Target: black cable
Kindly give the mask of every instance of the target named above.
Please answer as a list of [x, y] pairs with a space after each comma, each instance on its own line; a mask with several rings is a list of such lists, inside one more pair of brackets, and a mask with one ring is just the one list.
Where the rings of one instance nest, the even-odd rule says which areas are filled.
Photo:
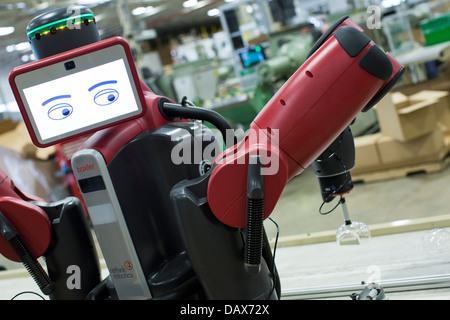
[[[276, 286], [277, 276], [275, 261], [276, 251], [278, 242], [279, 234], [279, 227], [277, 223], [270, 217], [268, 217], [268, 218], [271, 222], [275, 224], [277, 232], [276, 235], [274, 246], [272, 265], [272, 277], [273, 279], [272, 288], [270, 292], [269, 297], [273, 294], [273, 290], [274, 291]], [[279, 300], [282, 297], [278, 297]]]
[[322, 215], [326, 215], [334, 211], [341, 203], [341, 201], [340, 201], [330, 210], [326, 212], [322, 212], [322, 210], [323, 206], [331, 200], [347, 183], [349, 179], [349, 172], [346, 167], [344, 162], [337, 152], [341, 146], [343, 141], [344, 133], [341, 133], [339, 142], [337, 148], [336, 146], [336, 151], [335, 151], [328, 156], [328, 159], [334, 156], [339, 160], [345, 173], [345, 179], [343, 183], [331, 194], [323, 201], [319, 208], [319, 213]]
[[45, 298], [39, 294], [35, 292], [29, 291], [23, 291], [25, 292], [21, 292], [12, 297], [11, 300], [13, 300], [19, 296], [23, 294], [32, 294], [36, 295], [42, 299], [43, 300], [45, 300]]
[[[329, 203], [325, 201], [323, 201], [319, 209], [319, 213], [322, 215], [326, 215], [332, 212], [341, 204], [341, 200], [339, 200], [337, 204], [330, 210], [326, 212], [322, 212], [322, 209], [325, 203]], [[342, 200], [342, 195], [341, 198]]]
[[[159, 109], [163, 117], [170, 121], [172, 121], [177, 118], [186, 119], [192, 119], [206, 121], [214, 125], [221, 133], [226, 144], [227, 148], [232, 146], [237, 143], [237, 139], [235, 135], [233, 129], [225, 117], [214, 111], [209, 109], [201, 108], [193, 106], [187, 106], [186, 103], [184, 105], [171, 103], [167, 99], [161, 98], [158, 103]], [[227, 131], [231, 134], [232, 141], [227, 141]]]

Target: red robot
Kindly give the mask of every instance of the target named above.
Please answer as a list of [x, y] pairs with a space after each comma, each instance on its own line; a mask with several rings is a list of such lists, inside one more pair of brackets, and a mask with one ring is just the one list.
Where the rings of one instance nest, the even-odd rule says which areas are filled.
[[[287, 182], [310, 165], [314, 167], [326, 201], [351, 189], [350, 171], [354, 164], [353, 140], [348, 127], [359, 112], [369, 110], [389, 91], [401, 76], [404, 69], [390, 54], [386, 54], [346, 16], [335, 23], [317, 42], [306, 61], [273, 97], [254, 120], [247, 135], [241, 142], [232, 141], [229, 148], [209, 159], [201, 159], [200, 163], [174, 164], [170, 154], [177, 145], [185, 143], [189, 150], [198, 142], [197, 132], [206, 135], [209, 129], [188, 119], [208, 121], [215, 125], [225, 138], [231, 127], [224, 118], [212, 111], [176, 103], [169, 99], [156, 95], [141, 81], [135, 81], [142, 101], [142, 113], [129, 119], [108, 123], [90, 137], [72, 158], [72, 167], [110, 274], [105, 280], [100, 281], [98, 262], [84, 215], [76, 198], [50, 204], [23, 196], [12, 188], [6, 176], [0, 186], [1, 223], [4, 239], [0, 238], [0, 252], [17, 261], [7, 235], [20, 236], [31, 252], [24, 256], [34, 258], [45, 255], [49, 269], [48, 277], [41, 269], [30, 271], [35, 278], [43, 277], [40, 288], [53, 299], [277, 299], [281, 296], [279, 277], [262, 223], [272, 212]], [[70, 43], [58, 53], [42, 51], [40, 60], [12, 71], [10, 81], [24, 118], [28, 119], [29, 115], [22, 102], [23, 96], [13, 80], [17, 75], [120, 43], [126, 47], [122, 39], [99, 40], [95, 37], [86, 37], [91, 43]], [[74, 264], [78, 265], [89, 282], [79, 291], [67, 290], [64, 270]], [[48, 47], [47, 37], [34, 35], [31, 46], [36, 50]], [[218, 143], [212, 138], [199, 144], [202, 151]], [[92, 32], [93, 23], [86, 18], [81, 32]], [[77, 223], [65, 224], [62, 232], [62, 223], [75, 215]], [[59, 22], [62, 11], [53, 12], [53, 19]], [[67, 35], [57, 30], [55, 34], [67, 40]], [[71, 112], [67, 106], [61, 115], [69, 116]], [[74, 252], [71, 261], [63, 252]], [[30, 135], [35, 134], [33, 125], [29, 125]], [[75, 137], [66, 135], [61, 140]], [[87, 18], [90, 12], [82, 12]]]

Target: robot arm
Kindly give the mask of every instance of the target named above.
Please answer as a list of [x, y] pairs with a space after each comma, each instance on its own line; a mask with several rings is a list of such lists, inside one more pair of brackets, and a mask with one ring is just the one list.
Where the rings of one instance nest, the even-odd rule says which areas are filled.
[[[22, 262], [42, 292], [52, 299], [83, 299], [91, 289], [100, 282], [100, 268], [96, 251], [83, 209], [79, 200], [75, 197], [71, 197], [52, 203], [48, 203], [41, 199], [24, 193], [14, 185], [13, 181], [0, 169], [0, 253], [9, 260], [17, 262]], [[67, 285], [67, 270], [74, 265], [80, 267], [80, 290], [71, 290]], [[37, 260], [40, 256], [45, 256], [48, 274]]]
[[[51, 237], [51, 231], [50, 220], [43, 210], [28, 201], [33, 200], [43, 201], [44, 200], [26, 195], [16, 187], [11, 179], [0, 168], [0, 211], [3, 217], [2, 222], [7, 221], [5, 225], [5, 229], [13, 230], [6, 225], [9, 223], [15, 227], [11, 234], [18, 233], [23, 237], [23, 241], [28, 245], [31, 252], [35, 257], [41, 256], [47, 249], [49, 245]], [[21, 260], [17, 253], [8, 243], [4, 237], [0, 237], [0, 253], [12, 261], [20, 262]]]
[[259, 154], [266, 170], [264, 174], [264, 219], [270, 215], [286, 183], [301, 172], [321, 155], [344, 131], [360, 111], [369, 108], [390, 89], [403, 72], [403, 67], [394, 59], [379, 48], [348, 18], [344, 18], [320, 39], [307, 60], [272, 98], [252, 123], [248, 134], [241, 143], [227, 150], [216, 160], [208, 188], [208, 201], [215, 217], [227, 225], [239, 228], [246, 228], [246, 184], [249, 156]]
[[[318, 179], [322, 196], [324, 202], [330, 202], [336, 195], [342, 195], [351, 191], [353, 187], [350, 171], [354, 166], [355, 162], [355, 149], [353, 137], [350, 127], [347, 127], [336, 139], [311, 165]], [[389, 79], [371, 100], [367, 104], [361, 111], [366, 112], [378, 103], [392, 88], [397, 82], [404, 72], [404, 67], [399, 64], [388, 52], [387, 56], [391, 62], [393, 67], [393, 71]], [[324, 42], [329, 39], [333, 32], [343, 25], [352, 26], [363, 32], [363, 30], [349, 20], [348, 17], [343, 17], [331, 26], [320, 38], [308, 54], [308, 58], [317, 51]]]
[[[180, 184], [172, 190], [171, 195], [175, 210], [183, 227], [188, 251], [193, 260], [194, 267], [205, 279], [218, 281], [240, 272], [241, 279], [251, 279], [261, 275], [266, 278], [268, 274], [268, 262], [272, 259], [270, 254], [264, 255], [268, 247], [262, 221], [269, 216], [287, 182], [317, 160], [325, 181], [330, 176], [346, 176], [354, 163], [353, 140], [350, 131], [345, 130], [360, 111], [382, 96], [382, 92], [391, 86], [402, 73], [402, 66], [378, 48], [346, 17], [323, 37], [309, 58], [272, 98], [252, 123], [249, 131], [242, 141], [227, 149], [215, 159], [212, 168], [204, 178]], [[348, 190], [352, 185], [335, 182], [325, 198]], [[217, 252], [224, 253], [234, 244], [236, 251], [222, 259], [223, 254], [211, 265], [209, 257]], [[226, 231], [228, 236], [234, 232], [237, 240], [218, 236]], [[213, 245], [205, 245], [205, 239], [220, 238]], [[221, 291], [232, 285], [221, 282]], [[222, 265], [230, 267], [232, 262], [235, 269], [223, 270]], [[243, 260], [236, 256], [236, 252], [243, 252]], [[275, 269], [270, 274], [277, 274]]]
[[49, 247], [51, 238], [51, 227], [50, 220], [43, 210], [37, 206], [27, 201], [32, 200], [39, 200], [21, 192], [1, 169], [0, 172], [0, 253], [11, 261], [22, 262], [44, 294], [48, 294], [52, 293], [54, 289], [54, 285], [40, 265], [35, 258], [42, 256]]

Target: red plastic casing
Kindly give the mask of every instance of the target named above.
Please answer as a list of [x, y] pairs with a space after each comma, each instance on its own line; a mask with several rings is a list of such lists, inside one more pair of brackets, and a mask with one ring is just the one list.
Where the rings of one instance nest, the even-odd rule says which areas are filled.
[[[84, 46], [36, 61], [14, 68], [10, 73], [9, 78], [9, 82], [20, 111], [33, 143], [39, 147], [46, 147], [66, 141], [72, 140], [79, 137], [84, 136], [107, 127], [115, 126], [119, 124], [144, 115], [145, 111], [145, 100], [143, 92], [139, 88], [140, 79], [137, 73], [131, 51], [127, 42], [122, 37], [113, 37], [108, 39], [107, 39]], [[143, 108], [142, 112], [137, 115], [95, 128], [58, 140], [43, 144], [39, 142], [33, 129], [28, 115], [25, 108], [14, 79], [19, 75], [57, 63], [72, 59], [83, 55], [110, 47], [115, 45], [120, 45], [124, 48], [126, 55], [129, 64], [133, 79], [136, 85], [139, 99]]]
[[[45, 201], [41, 199], [24, 193], [17, 188], [9, 177], [0, 169], [0, 211], [9, 221], [15, 228], [29, 248], [33, 255], [37, 258], [43, 255], [47, 250], [50, 244], [51, 236], [51, 224], [47, 215], [42, 209], [27, 201]], [[0, 234], [0, 253], [8, 259], [17, 262], [21, 262], [14, 250], [6, 240]]]
[[[370, 41], [357, 56], [351, 58], [332, 33], [311, 56], [290, 78], [265, 106], [252, 123], [249, 132], [243, 142], [225, 151], [217, 158], [208, 187], [208, 202], [213, 213], [221, 222], [232, 227], [244, 228], [246, 224], [246, 190], [248, 158], [252, 154], [259, 154], [266, 167], [270, 167], [271, 155], [277, 155], [278, 167], [277, 173], [264, 175], [264, 219], [271, 214], [287, 182], [306, 168], [326, 149], [368, 103], [390, 80], [386, 82], [364, 70], [359, 64], [360, 60], [375, 43]], [[388, 54], [393, 68], [392, 77], [396, 75], [402, 66]], [[271, 142], [269, 146], [261, 139], [261, 132], [267, 132]], [[347, 19], [342, 25], [353, 26], [351, 20]]]

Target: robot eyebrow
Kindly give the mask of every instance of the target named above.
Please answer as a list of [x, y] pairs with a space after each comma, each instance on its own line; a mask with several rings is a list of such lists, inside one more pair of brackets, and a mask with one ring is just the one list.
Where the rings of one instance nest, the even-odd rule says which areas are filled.
[[108, 80], [110, 81], [105, 81], [98, 83], [94, 85], [88, 89], [89, 92], [98, 87], [103, 85], [110, 84], [114, 84], [118, 82], [115, 80]]
[[56, 96], [51, 98], [47, 100], [42, 103], [42, 106], [44, 106], [49, 103], [53, 101], [58, 99], [69, 98], [72, 96], [70, 95], [58, 95], [60, 96]]

